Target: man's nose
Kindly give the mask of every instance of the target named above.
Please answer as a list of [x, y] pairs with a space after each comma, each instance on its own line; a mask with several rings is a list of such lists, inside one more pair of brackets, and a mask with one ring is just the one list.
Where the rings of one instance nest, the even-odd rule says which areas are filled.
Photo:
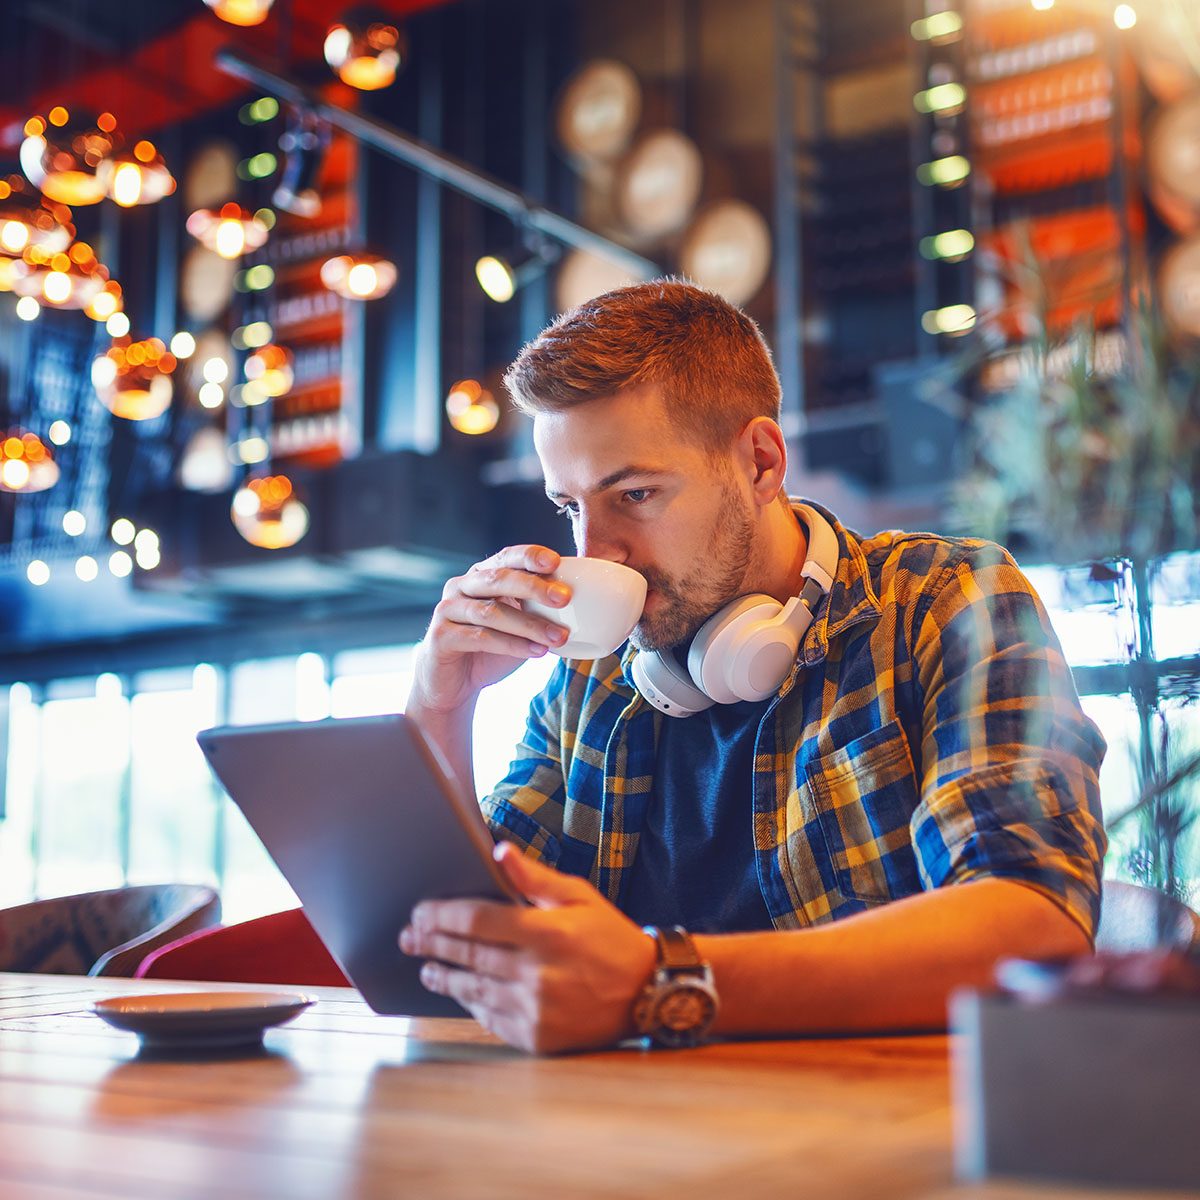
[[623, 563], [627, 557], [627, 549], [606, 533], [602, 523], [594, 519], [589, 519], [586, 514], [581, 514], [576, 523], [575, 538], [577, 549], [580, 556], [604, 559]]

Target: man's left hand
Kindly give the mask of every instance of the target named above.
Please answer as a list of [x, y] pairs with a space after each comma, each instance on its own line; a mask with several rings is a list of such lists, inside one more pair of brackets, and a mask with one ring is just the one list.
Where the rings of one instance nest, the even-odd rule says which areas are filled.
[[635, 1033], [631, 1014], [635, 1000], [652, 973], [656, 960], [655, 943], [584, 879], [563, 874], [523, 855], [515, 845], [502, 842], [495, 847], [495, 859], [513, 887], [531, 901], [531, 907], [468, 899], [423, 902], [414, 909], [410, 924], [400, 933], [400, 947], [405, 953], [430, 959], [422, 968], [421, 981], [429, 990], [455, 998], [487, 1029], [513, 1046], [538, 1054], [609, 1046]]

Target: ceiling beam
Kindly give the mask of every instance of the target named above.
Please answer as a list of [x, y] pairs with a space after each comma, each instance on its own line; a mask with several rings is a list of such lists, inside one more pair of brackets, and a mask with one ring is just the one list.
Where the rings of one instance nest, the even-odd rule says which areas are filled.
[[575, 222], [473, 166], [407, 134], [382, 120], [350, 110], [328, 99], [317, 90], [287, 78], [236, 52], [225, 50], [216, 55], [218, 68], [285, 102], [310, 111], [329, 124], [351, 135], [362, 143], [509, 217], [518, 227], [534, 230], [562, 244], [598, 255], [630, 271], [635, 278], [651, 278], [661, 273], [659, 264]]

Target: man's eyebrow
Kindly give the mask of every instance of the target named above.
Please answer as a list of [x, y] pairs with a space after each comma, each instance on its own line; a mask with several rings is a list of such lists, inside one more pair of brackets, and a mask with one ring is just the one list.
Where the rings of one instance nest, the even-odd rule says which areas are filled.
[[[590, 491], [593, 495], [598, 494], [632, 477], [647, 477], [669, 475], [670, 469], [629, 465], [618, 470], [602, 478]], [[565, 494], [547, 487], [546, 494], [552, 501], [567, 498]]]

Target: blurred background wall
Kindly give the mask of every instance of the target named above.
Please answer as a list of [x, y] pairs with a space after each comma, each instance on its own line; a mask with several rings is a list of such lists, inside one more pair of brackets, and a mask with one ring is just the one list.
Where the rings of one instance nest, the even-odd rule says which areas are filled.
[[[677, 272], [724, 293], [763, 325], [784, 384], [791, 490], [820, 499], [862, 532], [897, 526], [996, 536], [1013, 548], [1044, 596], [1089, 710], [1111, 742], [1103, 783], [1116, 871], [1186, 891], [1199, 873], [1190, 783], [1124, 819], [1152, 785], [1194, 755], [1200, 608], [1195, 512], [1200, 264], [1200, 16], [1178, 0], [865, 0], [851, 5], [819, 0], [392, 0], [364, 16], [311, 0], [11, 1], [0, 58], [0, 372], [0, 900], [171, 877], [221, 881], [233, 917], [280, 907], [289, 898], [251, 835], [208, 779], [192, 741], [211, 722], [305, 719], [402, 709], [415, 645], [446, 577], [511, 541], [568, 545], [568, 530], [544, 499], [527, 422], [509, 409], [499, 378], [520, 345], [563, 308], [635, 278]], [[530, 666], [484, 699], [478, 724], [480, 787], [499, 777], [545, 666]], [[1180, 826], [1170, 880], [1152, 845], [1164, 803]]]

